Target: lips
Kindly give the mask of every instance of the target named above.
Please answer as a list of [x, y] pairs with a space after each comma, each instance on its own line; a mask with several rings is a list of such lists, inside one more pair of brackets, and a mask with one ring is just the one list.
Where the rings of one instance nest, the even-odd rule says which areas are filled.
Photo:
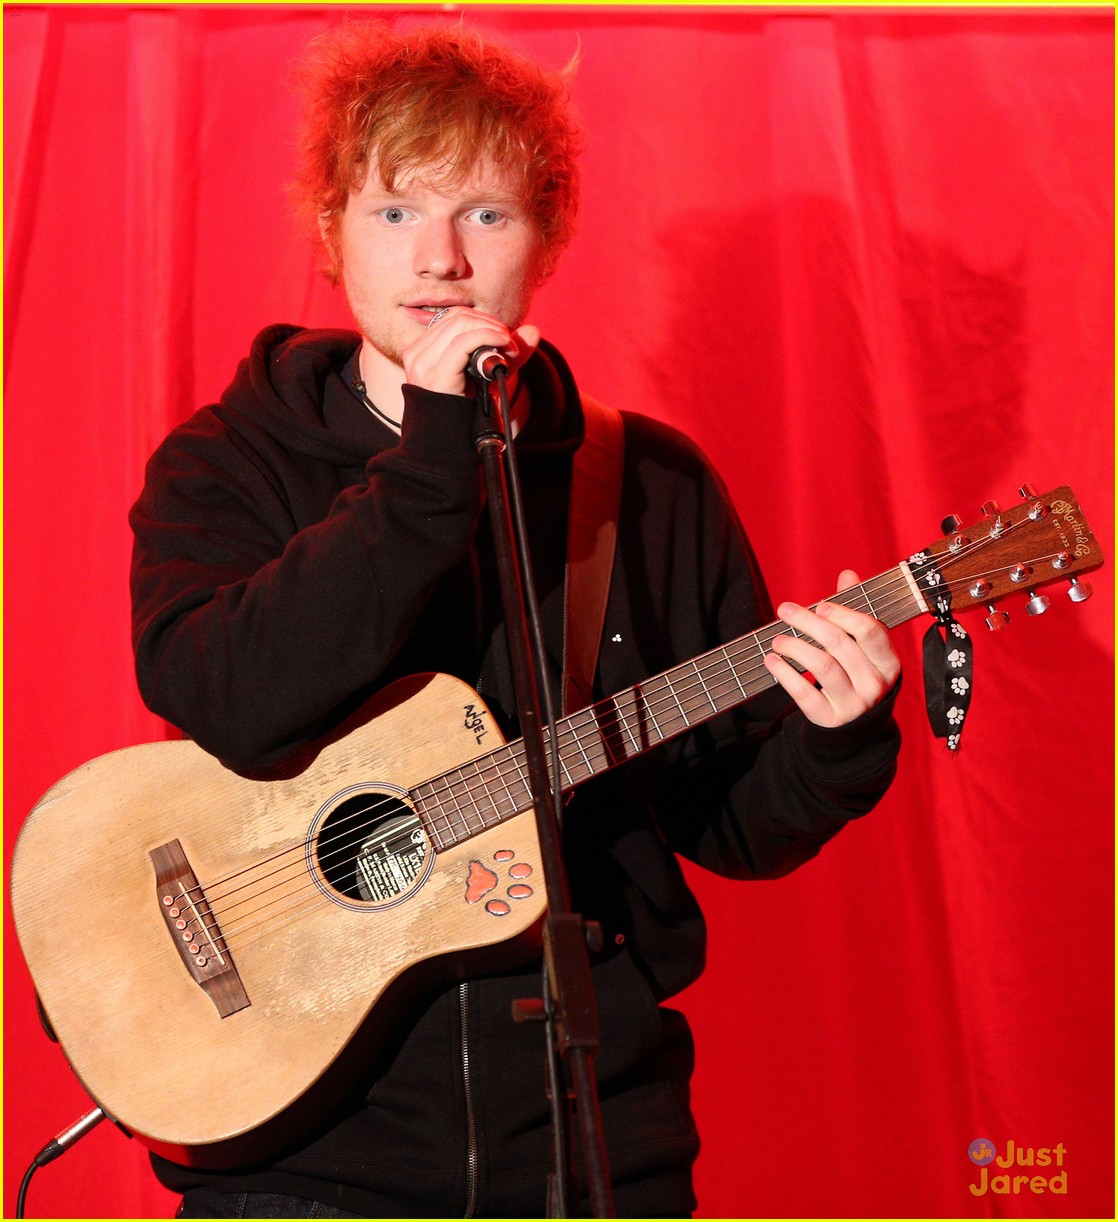
[[409, 317], [422, 326], [426, 326], [434, 316], [441, 310], [456, 307], [472, 308], [473, 302], [454, 300], [435, 300], [425, 299], [417, 302], [405, 303], [402, 307]]
[[422, 310], [426, 312], [434, 313], [441, 309], [447, 309], [458, 306], [469, 308], [473, 306], [473, 302], [458, 300], [436, 300], [425, 299], [406, 303], [405, 308]]

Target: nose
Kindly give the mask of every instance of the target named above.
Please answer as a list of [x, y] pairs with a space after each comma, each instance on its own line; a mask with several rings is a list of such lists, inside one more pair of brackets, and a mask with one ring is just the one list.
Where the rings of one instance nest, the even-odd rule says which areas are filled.
[[420, 276], [452, 280], [462, 278], [468, 272], [468, 265], [460, 234], [454, 220], [448, 219], [432, 219], [424, 227], [416, 246], [414, 271]]

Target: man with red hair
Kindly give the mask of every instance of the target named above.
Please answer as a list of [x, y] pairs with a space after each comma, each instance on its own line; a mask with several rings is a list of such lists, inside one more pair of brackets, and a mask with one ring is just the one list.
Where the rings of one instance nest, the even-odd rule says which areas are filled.
[[[473, 442], [475, 395], [466, 365], [477, 348], [496, 348], [505, 359], [544, 636], [556, 683], [562, 666], [571, 464], [584, 439], [583, 399], [563, 358], [526, 319], [532, 298], [571, 236], [577, 203], [576, 141], [563, 79], [454, 27], [399, 35], [386, 26], [341, 27], [311, 51], [300, 196], [356, 320], [358, 334], [275, 326], [262, 331], [220, 402], [199, 412], [158, 448], [132, 516], [134, 631], [138, 678], [147, 703], [234, 770], [266, 774], [332, 731], [384, 685], [415, 672], [450, 672], [477, 689], [508, 736], [519, 733], [502, 608]], [[743, 878], [781, 875], [809, 858], [850, 819], [870, 809], [891, 781], [899, 739], [890, 712], [900, 667], [882, 624], [837, 602], [810, 610], [786, 602], [777, 610], [787, 625], [761, 663], [787, 695], [748, 703], [583, 785], [564, 812], [564, 845], [575, 908], [604, 931], [590, 967], [602, 1026], [597, 1069], [616, 1211], [623, 1216], [688, 1216], [695, 1206], [690, 1171], [699, 1145], [687, 1101], [693, 1049], [685, 1019], [664, 1004], [703, 970], [705, 928], [676, 856]], [[160, 1180], [185, 1194], [180, 1216], [538, 1216], [545, 1213], [551, 1152], [541, 1030], [510, 1021], [510, 1003], [539, 992], [537, 965], [484, 972], [415, 995], [388, 1045], [359, 1075], [334, 1115], [261, 1164], [213, 1172], [154, 1159]], [[616, 545], [593, 697], [602, 698], [757, 628], [773, 617], [755, 562], [719, 481], [692, 445], [671, 429], [626, 412]]]

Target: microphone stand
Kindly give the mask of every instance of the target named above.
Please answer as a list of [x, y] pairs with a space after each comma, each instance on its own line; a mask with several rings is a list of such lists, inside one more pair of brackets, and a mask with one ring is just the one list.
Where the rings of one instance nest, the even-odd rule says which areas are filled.
[[[599, 1046], [597, 1014], [589, 968], [588, 945], [595, 938], [600, 946], [601, 930], [570, 911], [570, 894], [564, 865], [558, 813], [562, 799], [558, 750], [544, 673], [543, 649], [516, 463], [509, 432], [505, 366], [496, 362], [490, 375], [482, 362], [471, 360], [470, 373], [477, 388], [480, 408], [473, 441], [483, 469], [521, 729], [540, 844], [548, 904], [544, 927], [543, 998], [514, 1002], [516, 1021], [545, 1020], [548, 1033], [548, 1070], [555, 1164], [549, 1186], [548, 1216], [570, 1217], [570, 1200], [578, 1185], [570, 1152], [571, 1107], [577, 1126], [581, 1159], [593, 1217], [614, 1217], [614, 1211], [593, 1060]], [[551, 771], [545, 749], [545, 730], [551, 734]], [[549, 716], [542, 716], [541, 687]]]

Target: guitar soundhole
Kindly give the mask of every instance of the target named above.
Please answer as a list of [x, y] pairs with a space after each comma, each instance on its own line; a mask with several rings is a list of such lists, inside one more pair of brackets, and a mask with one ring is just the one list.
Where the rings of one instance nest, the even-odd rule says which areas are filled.
[[419, 884], [429, 863], [429, 844], [418, 817], [410, 807], [389, 793], [364, 791], [347, 797], [331, 809], [318, 824], [314, 847], [319, 869], [331, 888], [347, 899], [379, 904], [391, 903]]

